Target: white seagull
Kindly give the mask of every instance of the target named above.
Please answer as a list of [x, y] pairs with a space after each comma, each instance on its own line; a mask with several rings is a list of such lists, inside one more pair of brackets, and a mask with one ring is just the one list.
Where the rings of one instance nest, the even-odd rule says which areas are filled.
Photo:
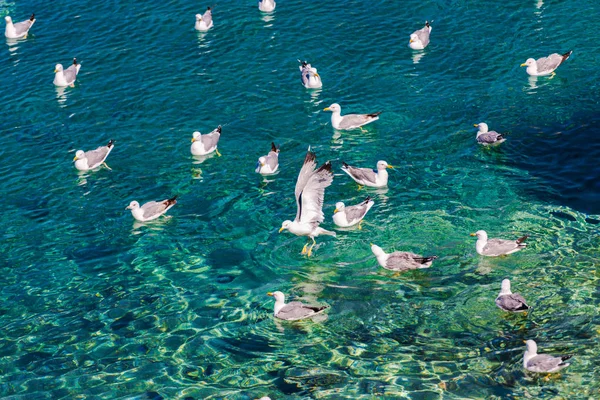
[[480, 230], [469, 235], [477, 237], [476, 248], [477, 253], [481, 255], [494, 257], [511, 254], [518, 251], [527, 246], [524, 242], [528, 237], [528, 234], [515, 240], [495, 239], [489, 239], [485, 230]]
[[537, 343], [533, 340], [526, 340], [526, 350], [523, 357], [523, 367], [530, 372], [541, 373], [550, 373], [557, 372], [571, 364], [564, 362], [572, 357], [572, 355], [565, 355], [556, 357], [544, 354], [537, 354]]
[[410, 35], [409, 47], [415, 50], [421, 50], [425, 48], [429, 44], [430, 38], [431, 27], [428, 21], [426, 21], [425, 26], [421, 29], [417, 30]]
[[259, 0], [258, 3], [258, 7], [260, 11], [267, 12], [273, 12], [276, 6], [276, 2], [273, 0]]
[[532, 76], [544, 76], [548, 75], [553, 74], [556, 69], [565, 61], [569, 58], [573, 51], [571, 50], [564, 54], [553, 53], [547, 57], [543, 57], [536, 60], [532, 58], [527, 59], [525, 63], [521, 64], [521, 67], [527, 66], [526, 72]]
[[478, 124], [474, 124], [474, 126], [479, 128], [476, 137], [477, 142], [485, 146], [499, 144], [506, 140], [501, 134], [495, 131], [488, 131], [488, 125], [482, 122]]
[[311, 256], [313, 247], [316, 243], [315, 238], [321, 234], [333, 236], [337, 236], [335, 232], [325, 230], [319, 226], [324, 219], [324, 215], [322, 209], [323, 205], [325, 188], [331, 185], [333, 178], [333, 174], [331, 170], [331, 163], [328, 161], [315, 170], [316, 164], [316, 154], [309, 149], [298, 177], [295, 189], [295, 194], [297, 206], [297, 213], [294, 221], [287, 220], [283, 222], [279, 232], [286, 230], [298, 236], [308, 236], [312, 241], [312, 245], [307, 249], [308, 243], [303, 248], [302, 253]]
[[294, 321], [309, 318], [321, 313], [330, 306], [309, 306], [296, 301], [285, 304], [285, 295], [279, 291], [266, 293], [267, 295], [275, 298], [274, 313], [275, 317], [283, 320]]
[[26, 38], [30, 28], [35, 23], [36, 19], [33, 13], [30, 18], [27, 20], [13, 24], [12, 20], [10, 16], [5, 16], [6, 25], [5, 32], [5, 36], [10, 39]]
[[348, 114], [341, 117], [341, 105], [334, 103], [323, 110], [332, 112], [331, 123], [334, 128], [340, 130], [348, 130], [360, 128], [379, 119], [379, 115], [383, 112], [379, 112], [367, 114]]
[[511, 284], [509, 279], [504, 279], [501, 284], [501, 290], [496, 299], [495, 300], [496, 305], [500, 308], [505, 311], [514, 312], [524, 312], [529, 310], [530, 306], [528, 306], [525, 299], [518, 293], [511, 293]]
[[73, 160], [76, 168], [81, 171], [86, 171], [94, 169], [104, 164], [106, 166], [104, 163], [109, 154], [112, 150], [114, 146], [114, 140], [111, 139], [106, 146], [101, 146], [94, 150], [89, 151], [85, 152], [82, 150], [78, 150]]
[[409, 252], [405, 252], [397, 251], [392, 253], [386, 254], [381, 247], [371, 244], [371, 249], [374, 255], [375, 255], [380, 266], [386, 269], [396, 271], [402, 271], [425, 268], [429, 268], [437, 256], [429, 256], [425, 257]]
[[166, 213], [169, 209], [177, 203], [176, 199], [177, 196], [172, 197], [172, 198], [157, 202], [153, 201], [146, 203], [140, 207], [140, 204], [136, 201], [132, 201], [126, 209], [130, 209], [133, 216], [136, 220], [143, 222], [150, 221], [155, 219]]
[[206, 31], [213, 27], [213, 24], [211, 7], [207, 7], [207, 11], [202, 15], [200, 14], [196, 14], [196, 16], [195, 29], [199, 31]]
[[314, 89], [322, 87], [322, 83], [320, 75], [317, 73], [317, 69], [313, 67], [308, 63], [306, 61], [302, 61], [298, 60], [301, 64], [299, 68], [301, 72], [301, 80], [304, 87], [308, 89]]
[[262, 175], [268, 175], [273, 174], [278, 171], [279, 164], [278, 159], [279, 153], [279, 149], [272, 141], [271, 146], [271, 151], [265, 156], [261, 156], [258, 160], [255, 172], [256, 172]]
[[386, 169], [393, 169], [394, 167], [385, 161], [378, 161], [377, 166], [377, 172], [369, 168], [359, 168], [351, 166], [344, 162], [341, 169], [360, 185], [378, 188], [387, 186], [388, 180], [388, 173]]
[[55, 73], [55, 77], [53, 82], [55, 86], [64, 87], [69, 86], [73, 87], [78, 73], [82, 65], [78, 63], [75, 57], [71, 66], [67, 70], [63, 70], [62, 64], [57, 64], [54, 71]]
[[363, 219], [374, 204], [374, 201], [368, 196], [364, 201], [357, 205], [346, 207], [343, 202], [336, 203], [333, 218], [335, 224], [340, 227], [350, 227], [358, 224], [358, 228], [362, 230], [361, 225]]
[[202, 135], [199, 131], [195, 131], [191, 140], [192, 141], [191, 150], [192, 155], [200, 156], [209, 154], [215, 151], [219, 156], [221, 155], [218, 151], [217, 147], [220, 137], [222, 128], [220, 124], [218, 127], [208, 134]]

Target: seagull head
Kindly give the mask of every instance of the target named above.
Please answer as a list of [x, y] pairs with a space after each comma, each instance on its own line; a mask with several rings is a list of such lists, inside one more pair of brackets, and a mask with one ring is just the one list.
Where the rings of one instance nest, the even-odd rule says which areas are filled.
[[524, 343], [526, 343], [527, 350], [525, 350], [529, 353], [536, 354], [537, 352], [537, 345], [535, 341], [533, 340], [528, 340]]
[[469, 236], [475, 236], [479, 239], [477, 240], [483, 240], [487, 241], [488, 237], [486, 231], [482, 230], [478, 230], [477, 232], [469, 234], [471, 235]]
[[386, 162], [387, 161], [380, 160], [377, 164], [377, 169], [380, 170], [384, 170], [388, 168], [390, 169], [394, 169], [394, 167]]
[[202, 19], [202, 15], [200, 14], [196, 14], [195, 17], [197, 21], [201, 21]]
[[526, 66], [528, 67], [534, 65], [536, 61], [532, 58], [530, 58], [526, 60], [527, 61], [519, 66], [523, 67]]
[[266, 158], [263, 156], [262, 156], [258, 159], [258, 163], [262, 166], [264, 166], [266, 162]]
[[501, 294], [511, 294], [511, 284], [509, 279], [504, 279], [501, 284]]
[[54, 72], [56, 73], [61, 72], [63, 71], [63, 67], [62, 64], [56, 64]]
[[488, 132], [488, 128], [489, 129], [487, 124], [483, 122], [481, 122], [477, 124], [474, 124], [474, 126], [479, 128], [479, 132], [484, 133]]
[[344, 211], [345, 207], [345, 204], [342, 202], [337, 202], [335, 206], [334, 214], [338, 212], [340, 212]]
[[281, 228], [279, 229], [279, 233], [280, 233], [284, 230], [289, 229], [289, 228], [293, 221], [287, 220], [283, 222]]
[[75, 161], [86, 158], [85, 156], [85, 152], [81, 150], [78, 150], [76, 153], [75, 157], [74, 157], [73, 161]]
[[6, 16], [5, 19], [5, 20], [7, 24], [11, 24], [12, 22], [12, 20], [10, 16]]
[[285, 300], [285, 295], [280, 291], [276, 291], [274, 292], [268, 292], [267, 295], [275, 298], [276, 302], [284, 302]]
[[128, 209], [132, 210], [140, 208], [140, 206], [138, 202], [136, 201], [132, 201], [126, 209]]
[[371, 243], [371, 249], [374, 255], [377, 257], [381, 256], [386, 254], [381, 247], [378, 246]]
[[410, 35], [410, 41], [408, 42], [412, 43], [415, 42], [419, 40], [417, 35], [413, 33], [413, 34]]
[[324, 111], [330, 111], [335, 113], [339, 113], [341, 112], [341, 108], [339, 104], [335, 103], [333, 103], [328, 107], [323, 110]]
[[195, 131], [193, 134], [192, 140], [191, 138], [192, 143], [199, 140], [201, 136], [201, 133], [199, 131]]

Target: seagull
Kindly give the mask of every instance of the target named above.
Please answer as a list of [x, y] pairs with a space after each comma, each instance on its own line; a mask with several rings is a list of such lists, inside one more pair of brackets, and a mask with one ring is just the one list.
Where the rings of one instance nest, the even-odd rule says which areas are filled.
[[267, 12], [273, 12], [276, 6], [276, 2], [273, 0], [259, 0], [258, 3], [258, 7], [260, 11]]
[[133, 216], [136, 220], [143, 222], [150, 221], [155, 219], [166, 213], [169, 209], [177, 203], [176, 199], [177, 196], [172, 197], [172, 198], [157, 202], [153, 201], [146, 203], [140, 207], [139, 203], [136, 201], [132, 201], [126, 209], [130, 209]]
[[76, 58], [74, 58], [73, 63], [67, 70], [63, 70], [62, 64], [57, 64], [55, 67], [55, 77], [53, 82], [55, 86], [64, 87], [69, 86], [73, 87], [78, 73], [82, 65], [78, 63]]
[[555, 69], [556, 69], [565, 61], [569, 58], [573, 51], [571, 50], [566, 53], [561, 55], [557, 53], [553, 53], [547, 57], [543, 57], [537, 60], [533, 58], [527, 59], [525, 63], [521, 64], [521, 67], [527, 66], [526, 72], [532, 76], [544, 76], [554, 74]]
[[511, 284], [509, 279], [503, 279], [501, 286], [501, 290], [499, 294], [495, 300], [496, 305], [500, 308], [505, 311], [514, 312], [524, 312], [529, 310], [530, 306], [528, 306], [525, 299], [518, 293], [512, 293], [510, 289], [511, 288]]
[[346, 207], [343, 202], [336, 203], [333, 218], [335, 224], [340, 227], [350, 227], [357, 224], [359, 229], [362, 229], [361, 224], [363, 219], [374, 204], [374, 201], [368, 196], [364, 201], [357, 205]]
[[497, 256], [507, 255], [518, 251], [527, 246], [527, 244], [523, 242], [528, 238], [528, 234], [516, 240], [494, 239], [488, 240], [487, 234], [484, 230], [480, 230], [475, 233], [471, 233], [471, 236], [477, 236], [476, 249], [477, 253], [481, 255], [494, 257]]
[[385, 169], [393, 169], [394, 167], [385, 161], [378, 161], [377, 166], [377, 171], [367, 168], [359, 168], [351, 166], [344, 162], [341, 169], [360, 185], [379, 188], [387, 186], [388, 180], [388, 173]]
[[533, 340], [526, 340], [526, 350], [523, 357], [523, 367], [530, 372], [541, 373], [550, 373], [557, 372], [571, 364], [563, 362], [572, 357], [572, 355], [565, 355], [556, 357], [544, 354], [537, 354], [537, 343]]
[[221, 156], [217, 149], [217, 147], [220, 137], [222, 128], [220, 124], [218, 127], [208, 134], [201, 135], [200, 131], [195, 131], [192, 138], [191, 153], [196, 156], [206, 155], [213, 152], [216, 152], [218, 156]]
[[256, 172], [263, 175], [268, 175], [273, 174], [278, 171], [279, 164], [278, 159], [279, 153], [279, 149], [272, 141], [271, 146], [271, 151], [265, 156], [261, 156], [258, 160], [256, 168]]
[[477, 142], [485, 146], [499, 144], [506, 140], [502, 135], [495, 131], [488, 131], [488, 125], [482, 122], [478, 124], [474, 124], [474, 126], [479, 128], [476, 137]]
[[36, 14], [32, 14], [30, 18], [27, 20], [13, 24], [12, 20], [10, 16], [5, 16], [6, 25], [5, 32], [5, 36], [10, 39], [26, 38], [30, 28], [36, 22], [35, 15]]
[[207, 7], [207, 11], [202, 15], [200, 14], [196, 14], [196, 16], [195, 29], [199, 31], [206, 31], [213, 27], [213, 24], [211, 7]]
[[386, 269], [396, 271], [402, 271], [425, 268], [429, 268], [437, 256], [429, 256], [425, 257], [409, 252], [404, 252], [398, 251], [387, 254], [378, 245], [371, 244], [371, 249], [374, 255], [375, 255], [380, 266]]
[[295, 194], [297, 206], [297, 213], [294, 221], [287, 220], [283, 222], [279, 232], [286, 230], [298, 236], [308, 236], [312, 241], [312, 245], [307, 249], [308, 243], [303, 247], [302, 254], [306, 254], [310, 257], [312, 253], [312, 249], [316, 243], [314, 238], [322, 234], [336, 237], [336, 232], [326, 230], [318, 226], [324, 219], [324, 215], [322, 209], [323, 205], [325, 188], [331, 185], [333, 178], [333, 174], [331, 170], [331, 163], [328, 161], [315, 170], [316, 162], [316, 157], [315, 153], [311, 151], [310, 146], [299, 174], [295, 189]]
[[313, 67], [308, 63], [306, 61], [302, 61], [298, 60], [301, 64], [299, 68], [301, 72], [301, 80], [304, 87], [308, 89], [322, 88], [322, 83], [320, 75], [317, 73], [317, 69]]
[[415, 50], [421, 50], [425, 48], [429, 44], [430, 40], [430, 33], [432, 28], [427, 20], [425, 26], [421, 29], [417, 30], [410, 35], [409, 47]]
[[108, 167], [105, 163], [106, 158], [112, 150], [114, 146], [114, 140], [111, 139], [106, 146], [102, 146], [97, 148], [97, 149], [85, 152], [82, 150], [78, 150], [73, 160], [75, 164], [76, 169], [82, 171], [86, 171], [94, 169], [102, 165], [103, 164]]
[[332, 112], [331, 121], [332, 126], [336, 129], [341, 130], [349, 130], [359, 128], [370, 123], [375, 121], [379, 119], [380, 112], [373, 113], [369, 114], [348, 114], [341, 117], [341, 108], [339, 104], [333, 103], [328, 107], [323, 110]]
[[267, 295], [275, 298], [274, 313], [275, 317], [283, 320], [292, 321], [300, 320], [312, 317], [326, 310], [330, 306], [309, 306], [297, 301], [291, 302], [287, 304], [285, 302], [285, 295], [279, 291], [266, 293]]

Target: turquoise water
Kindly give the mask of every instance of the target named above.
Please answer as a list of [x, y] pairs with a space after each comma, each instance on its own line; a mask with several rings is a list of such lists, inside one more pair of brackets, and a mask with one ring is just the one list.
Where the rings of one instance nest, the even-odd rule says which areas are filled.
[[[40, 1], [0, 2], [0, 12], [20, 22], [34, 12], [38, 18], [27, 40], [6, 44], [0, 62], [2, 157], [0, 198], [2, 203], [0, 293], [0, 397], [11, 399], [164, 399], [343, 398], [477, 399], [526, 398], [568, 399], [600, 397], [598, 286], [600, 167], [598, 88], [598, 1], [572, 1], [290, 2], [280, 0], [273, 15], [260, 14], [254, 1], [219, 1], [214, 8], [214, 28], [202, 35], [193, 30], [194, 16], [208, 5], [186, 1], [161, 2]], [[335, 202], [357, 203], [369, 193], [376, 202], [361, 230], [338, 230], [338, 238], [320, 237], [312, 259], [300, 255], [305, 239], [277, 232], [283, 220], [295, 217], [294, 184], [309, 144], [320, 162], [332, 161], [336, 178], [325, 194], [325, 229], [334, 228], [331, 218]], [[288, 324], [273, 320], [273, 301], [265, 292], [281, 290], [294, 299], [331, 306], [325, 321]], [[523, 372], [524, 339], [536, 339], [542, 352], [574, 354], [572, 366], [548, 381]], [[386, 249], [439, 255], [430, 269], [398, 274], [380, 268], [369, 250], [370, 241]], [[362, 191], [339, 169], [341, 162], [372, 167], [380, 158], [394, 165], [388, 190]], [[481, 258], [469, 233], [484, 228], [492, 237], [530, 236], [528, 249], [505, 258]], [[385, 111], [365, 132], [335, 132], [323, 107], [340, 102], [344, 113]], [[160, 200], [177, 194], [179, 202], [164, 219], [137, 225], [125, 207], [132, 201]], [[553, 78], [530, 79], [520, 66], [525, 60], [571, 49], [575, 51]], [[110, 138], [117, 142], [105, 169], [82, 175], [72, 166], [73, 153], [106, 144]], [[506, 276], [535, 309], [528, 317], [503, 314], [493, 302]], [[207, 132], [222, 124], [221, 156], [198, 160], [188, 153], [193, 130]], [[52, 85], [54, 64], [68, 64], [74, 56], [83, 64], [74, 88], [59, 90]], [[258, 157], [268, 152], [271, 140], [281, 145], [280, 174], [264, 179], [253, 172]], [[486, 122], [509, 138], [500, 148], [478, 148], [473, 123]], [[300, 85], [297, 58], [309, 60], [319, 71], [325, 87], [309, 92]], [[421, 53], [408, 49], [408, 35], [432, 19], [431, 45]]]

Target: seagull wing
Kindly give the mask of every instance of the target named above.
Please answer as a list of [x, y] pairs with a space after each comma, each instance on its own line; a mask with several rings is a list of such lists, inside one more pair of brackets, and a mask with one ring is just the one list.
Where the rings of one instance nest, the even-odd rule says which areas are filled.
[[321, 223], [324, 219], [324, 215], [322, 209], [323, 205], [325, 188], [331, 185], [333, 179], [333, 175], [329, 161], [310, 174], [297, 200], [299, 207], [297, 218], [298, 221], [304, 223]]
[[287, 304], [280, 310], [276, 316], [278, 318], [286, 320], [298, 320], [306, 318], [314, 315], [326, 309], [328, 306], [309, 306], [299, 302], [294, 301]]

